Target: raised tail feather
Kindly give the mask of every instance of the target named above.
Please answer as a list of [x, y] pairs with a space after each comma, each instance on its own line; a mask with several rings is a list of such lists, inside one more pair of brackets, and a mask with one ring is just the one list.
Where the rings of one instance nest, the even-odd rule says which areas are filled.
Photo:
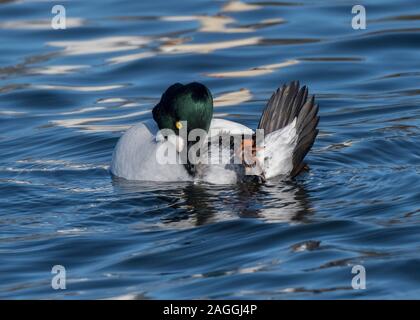
[[292, 157], [293, 167], [290, 176], [294, 177], [300, 173], [305, 166], [303, 162], [304, 158], [312, 146], [318, 133], [317, 125], [319, 121], [318, 110], [318, 106], [313, 95], [308, 97], [308, 90], [306, 86], [299, 88], [299, 81], [294, 81], [287, 85], [284, 85], [273, 93], [264, 110], [258, 125], [258, 129], [264, 129], [265, 135], [283, 128], [291, 123], [297, 117], [296, 125], [297, 141], [296, 147], [294, 148]]

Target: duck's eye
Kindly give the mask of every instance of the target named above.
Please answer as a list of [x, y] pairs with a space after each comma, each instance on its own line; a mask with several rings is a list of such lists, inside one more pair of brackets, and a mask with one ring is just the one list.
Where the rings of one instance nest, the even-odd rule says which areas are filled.
[[179, 130], [183, 127], [182, 123], [179, 121], [178, 120], [175, 124], [176, 128]]

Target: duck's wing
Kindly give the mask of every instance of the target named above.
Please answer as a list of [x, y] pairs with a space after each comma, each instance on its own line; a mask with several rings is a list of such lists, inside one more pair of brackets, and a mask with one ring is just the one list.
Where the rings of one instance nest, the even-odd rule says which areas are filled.
[[308, 98], [308, 90], [306, 86], [299, 88], [299, 82], [294, 81], [277, 89], [270, 98], [264, 110], [258, 125], [258, 129], [264, 129], [265, 139], [265, 147], [264, 156], [267, 167], [266, 178], [281, 174], [288, 174], [293, 177], [300, 173], [305, 165], [303, 162], [304, 158], [312, 146], [318, 133], [317, 125], [319, 121], [318, 110], [318, 106], [313, 95]]

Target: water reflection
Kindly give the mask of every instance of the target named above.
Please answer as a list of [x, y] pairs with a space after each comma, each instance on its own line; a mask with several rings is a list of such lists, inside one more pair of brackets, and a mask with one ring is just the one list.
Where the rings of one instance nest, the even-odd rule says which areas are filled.
[[225, 33], [243, 33], [255, 31], [255, 29], [248, 27], [231, 27], [232, 24], [236, 23], [236, 20], [234, 18], [226, 16], [171, 16], [167, 17], [162, 17], [161, 20], [171, 22], [194, 21], [198, 21], [200, 24], [198, 31], [203, 32], [216, 33], [220, 32]]
[[256, 45], [261, 42], [262, 37], [251, 37], [242, 39], [221, 41], [204, 43], [182, 44], [163, 44], [160, 48], [160, 50], [166, 53], [196, 53], [207, 54], [217, 50], [229, 49], [246, 46]]
[[[23, 30], [51, 30], [51, 19], [45, 19], [43, 20], [15, 20], [0, 22], [0, 29]], [[87, 22], [83, 19], [79, 18], [68, 17], [66, 20], [66, 28], [75, 28], [83, 26]]]
[[232, 71], [213, 73], [209, 73], [206, 75], [210, 77], [221, 78], [234, 78], [253, 77], [271, 73], [279, 69], [294, 65], [300, 62], [297, 60], [287, 60], [287, 61], [279, 63], [274, 64], [264, 65], [246, 70], [236, 71]]
[[75, 86], [55, 85], [34, 85], [33, 87], [37, 89], [48, 90], [62, 90], [75, 91], [86, 92], [107, 91], [117, 89], [123, 87], [123, 85], [117, 85], [97, 86]]
[[114, 36], [112, 37], [98, 38], [86, 40], [54, 41], [47, 42], [48, 46], [63, 48], [61, 52], [65, 55], [97, 54], [131, 50], [140, 48], [144, 46], [150, 42], [150, 38], [141, 36]]
[[[137, 196], [141, 197], [148, 196], [155, 198], [156, 212], [155, 210], [156, 219], [160, 219], [159, 226], [166, 228], [187, 228], [240, 218], [257, 218], [269, 222], [298, 223], [308, 223], [314, 212], [307, 193], [303, 187], [295, 182], [278, 180], [265, 185], [248, 183], [228, 187], [224, 186], [209, 185], [200, 183], [160, 183], [136, 181], [129, 181], [113, 176], [113, 185], [116, 191], [128, 197]], [[169, 207], [173, 210], [169, 213], [163, 214], [159, 208], [167, 212]]]
[[[348, 290], [351, 264], [366, 264], [372, 284], [365, 298], [415, 298], [418, 294], [419, 218], [417, 186], [419, 174], [419, 115], [418, 20], [418, 5], [413, 1], [379, 3], [372, 1], [367, 31], [351, 30], [350, 10], [346, 5], [323, 1], [208, 1], [184, 0], [176, 2], [152, 1], [67, 1], [67, 30], [50, 30], [51, 3], [44, 1], [0, 1], [0, 33], [5, 45], [0, 53], [0, 149], [0, 188], [2, 192], [0, 249], [2, 253], [0, 298], [108, 298], [258, 298], [350, 298], [359, 296], [360, 291]], [[256, 127], [263, 107], [275, 86], [297, 78], [307, 84], [319, 99], [321, 111], [320, 134], [307, 159], [312, 171], [297, 182], [274, 181], [264, 185], [212, 186], [203, 184], [114, 181], [108, 173], [113, 149], [122, 132], [135, 123], [151, 118], [150, 110], [167, 86], [174, 82], [201, 81], [214, 92], [215, 116]], [[72, 266], [71, 285], [64, 296], [45, 285], [45, 264], [58, 259]]]
[[[94, 106], [82, 108], [66, 112], [59, 113], [60, 116], [66, 115], [85, 114], [82, 118], [71, 118], [51, 120], [50, 125], [89, 131], [89, 132], [120, 131], [124, 131], [131, 127], [133, 120], [126, 124], [111, 124], [112, 121], [123, 119], [136, 119], [140, 116], [144, 116], [151, 115], [151, 109], [148, 108], [141, 110], [142, 105], [150, 107], [156, 102], [154, 101], [150, 104], [130, 102], [124, 98], [111, 98], [99, 99], [97, 103], [102, 105], [107, 104], [112, 104], [107, 108], [127, 108], [129, 112], [125, 111], [111, 116], [106, 116], [88, 115], [91, 113], [106, 109], [104, 106]], [[242, 88], [236, 91], [226, 92], [214, 97], [214, 107], [223, 107], [239, 105], [252, 99], [252, 93], [247, 89]], [[76, 87], [70, 87], [47, 85], [38, 85], [38, 89], [81, 91], [82, 92], [101, 91], [105, 91], [118, 88], [120, 86]], [[223, 114], [218, 113], [214, 116], [221, 117], [226, 116]], [[140, 109], [135, 111], [130, 110], [134, 107]]]
[[252, 94], [249, 89], [242, 88], [241, 90], [224, 93], [214, 98], [214, 107], [221, 107], [237, 105], [248, 101], [252, 99]]
[[223, 6], [221, 11], [224, 12], [243, 12], [256, 10], [261, 8], [261, 6], [257, 4], [250, 4], [245, 2], [239, 1], [233, 0], [235, 1], [230, 1], [224, 5]]
[[[170, 22], [196, 21], [199, 22], [200, 26], [197, 30], [198, 32], [209, 33], [245, 33], [254, 32], [258, 29], [279, 24], [284, 23], [284, 20], [280, 18], [268, 19], [264, 19], [258, 22], [245, 25], [238, 25], [238, 21], [232, 17], [225, 15], [220, 14], [212, 16], [168, 16], [160, 18], [160, 20]], [[221, 12], [224, 13], [223, 9]]]

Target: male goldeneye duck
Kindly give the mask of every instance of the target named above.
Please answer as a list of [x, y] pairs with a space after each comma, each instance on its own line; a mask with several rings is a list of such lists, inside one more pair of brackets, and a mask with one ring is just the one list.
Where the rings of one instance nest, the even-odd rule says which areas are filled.
[[[303, 160], [313, 144], [318, 132], [317, 126], [319, 121], [318, 106], [314, 100], [314, 96], [308, 97], [307, 86], [299, 87], [299, 83], [295, 81], [276, 90], [269, 100], [262, 114], [257, 129], [264, 129], [264, 138], [262, 146], [257, 144], [257, 135], [255, 131], [241, 124], [227, 120], [213, 118], [213, 98], [208, 88], [202, 84], [195, 82], [185, 85], [177, 83], [169, 87], [163, 94], [160, 101], [153, 109], [153, 120], [142, 122], [130, 128], [119, 140], [114, 150], [111, 167], [112, 174], [129, 180], [160, 181], [200, 181], [217, 184], [226, 184], [250, 181], [262, 182], [278, 176], [293, 177], [299, 174], [305, 166]], [[185, 129], [187, 135], [197, 128], [207, 134], [204, 141], [199, 141], [202, 153], [207, 155], [206, 162], [199, 159], [192, 164], [188, 156], [185, 163], [162, 163], [157, 160], [157, 154], [164, 143], [166, 152], [178, 153], [190, 151], [195, 142], [182, 138], [181, 131]], [[161, 135], [165, 129], [174, 134], [165, 136]], [[239, 135], [242, 139], [240, 143], [234, 143]], [[219, 149], [211, 149], [212, 144], [218, 145]], [[231, 161], [214, 161], [223, 158]], [[185, 123], [187, 128], [182, 128]]]

